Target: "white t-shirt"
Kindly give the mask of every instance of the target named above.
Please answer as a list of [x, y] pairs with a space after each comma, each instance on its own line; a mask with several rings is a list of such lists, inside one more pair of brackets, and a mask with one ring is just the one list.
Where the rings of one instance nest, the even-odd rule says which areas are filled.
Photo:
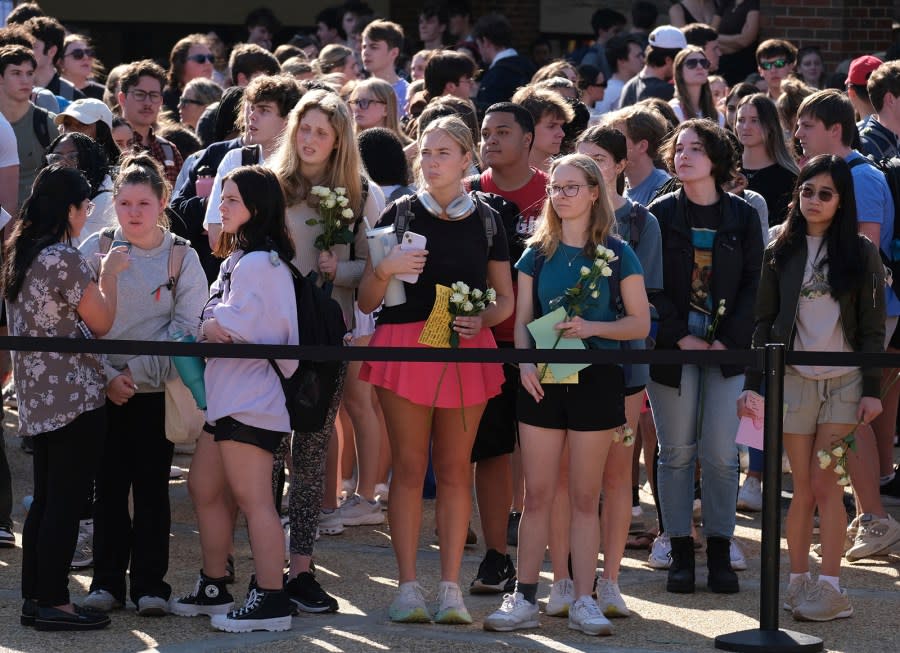
[[[677, 98], [674, 98], [668, 102], [681, 123], [686, 120], [683, 108], [680, 102]], [[717, 111], [717, 120], [720, 127], [725, 127], [725, 119], [724, 115]], [[704, 118], [704, 116], [699, 113], [694, 118]]]
[[6, 118], [0, 113], [0, 168], [4, 168], [20, 164], [18, 152], [17, 142], [13, 128]]
[[[209, 224], [221, 224], [221, 216], [219, 210], [221, 202], [221, 192], [222, 180], [233, 170], [241, 166], [242, 160], [242, 152], [243, 148], [238, 148], [228, 151], [220, 163], [215, 176], [211, 192], [207, 202], [205, 215], [203, 225], [207, 229]], [[264, 154], [260, 148], [260, 157], [258, 163], [263, 166], [265, 162]]]

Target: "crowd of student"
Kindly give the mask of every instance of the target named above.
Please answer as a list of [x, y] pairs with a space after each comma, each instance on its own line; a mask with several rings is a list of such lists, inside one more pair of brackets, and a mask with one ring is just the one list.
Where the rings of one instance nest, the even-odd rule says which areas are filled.
[[[347, 346], [423, 347], [447, 285], [463, 299], [491, 297], [484, 311], [452, 317], [452, 346], [534, 348], [534, 321], [565, 307], [550, 333], [593, 349], [728, 350], [781, 342], [798, 351], [880, 352], [900, 350], [900, 300], [889, 283], [896, 256], [894, 195], [877, 161], [900, 155], [900, 63], [865, 55], [851, 61], [840, 89], [822, 89], [822, 53], [774, 38], [759, 43], [759, 3], [742, 0], [715, 10], [711, 1], [676, 2], [660, 27], [652, 3], [635, 3], [633, 22], [606, 8], [594, 13], [595, 43], [569, 60], [536, 61], [517, 52], [509, 20], [493, 13], [474, 21], [465, 3], [426, 3], [419, 18], [420, 50], [403, 70], [403, 28], [354, 2], [319, 13], [316, 32], [272, 49], [278, 23], [265, 9], [248, 16], [248, 40], [228, 51], [217, 33], [187, 35], [172, 47], [168, 71], [150, 59], [118, 65], [98, 84], [99, 62], [87, 36], [71, 33], [32, 2], [16, 8], [0, 31], [0, 204], [9, 214], [1, 286], [12, 335], [164, 341], [190, 336], [212, 343], [298, 344], [306, 315], [297, 315], [290, 263], [328, 292], [343, 313]], [[335, 612], [339, 603], [320, 585], [312, 558], [317, 538], [360, 525], [389, 521], [400, 584], [388, 615], [397, 622], [472, 623], [458, 578], [475, 496], [486, 550], [469, 592], [505, 594], [499, 609], [483, 618], [484, 628], [502, 632], [539, 625], [538, 574], [549, 546], [553, 577], [545, 615], [569, 617], [569, 627], [591, 635], [611, 635], [610, 617], [630, 616], [617, 579], [626, 546], [649, 549], [649, 566], [666, 570], [668, 592], [694, 593], [696, 553], [705, 546], [710, 591], [735, 594], [747, 562], [734, 535], [737, 509], [760, 511], [762, 453], [751, 449], [743, 486], [735, 432], [765, 390], [759, 370], [722, 365], [591, 365], [561, 379], [542, 365], [370, 361], [342, 365], [322, 429], [293, 434], [279, 375], [291, 376], [298, 362], [210, 358], [205, 367], [206, 424], [193, 452], [188, 486], [197, 516], [202, 570], [193, 589], [179, 597], [167, 583], [170, 521], [168, 483], [174, 447], [166, 437], [166, 385], [179, 373], [168, 356], [12, 353], [19, 432], [33, 455], [33, 499], [22, 532], [22, 624], [46, 631], [104, 628], [129, 597], [140, 615], [207, 615], [221, 631], [286, 630], [295, 611]], [[795, 365], [786, 376], [784, 446], [794, 478], [786, 526], [791, 566], [784, 606], [799, 620], [827, 621], [854, 613], [839, 579], [841, 563], [880, 554], [900, 540], [900, 526], [884, 509], [900, 500], [900, 478], [892, 461], [900, 387], [887, 369]], [[441, 579], [434, 614], [416, 577], [424, 480], [433, 468]], [[243, 605], [234, 601], [233, 537], [239, 511], [246, 517], [255, 567]], [[641, 452], [657, 507], [658, 532], [643, 528], [637, 487]], [[0, 544], [14, 545], [9, 472], [0, 459]], [[68, 569], [94, 566], [90, 592], [77, 606], [68, 594]], [[808, 569], [814, 519], [819, 525], [819, 575]], [[854, 489], [856, 517], [847, 524], [843, 475]], [[382, 252], [374, 228], [392, 229], [398, 244]], [[326, 220], [336, 220], [345, 237], [323, 245]], [[855, 428], [855, 449], [839, 456], [832, 449]], [[291, 472], [285, 513], [282, 503], [285, 464]]]

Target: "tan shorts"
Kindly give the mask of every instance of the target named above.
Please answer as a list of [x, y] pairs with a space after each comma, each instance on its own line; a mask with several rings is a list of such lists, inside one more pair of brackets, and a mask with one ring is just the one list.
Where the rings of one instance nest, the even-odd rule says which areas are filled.
[[855, 370], [841, 376], [823, 380], [813, 380], [802, 377], [788, 368], [785, 378], [784, 396], [787, 407], [783, 429], [785, 433], [796, 434], [816, 434], [818, 424], [828, 423], [853, 425], [857, 423], [857, 412], [862, 394], [862, 374], [860, 370]]

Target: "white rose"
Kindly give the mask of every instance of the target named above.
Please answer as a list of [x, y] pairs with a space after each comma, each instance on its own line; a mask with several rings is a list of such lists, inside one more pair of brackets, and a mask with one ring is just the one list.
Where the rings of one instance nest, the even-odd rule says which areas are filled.
[[717, 310], [717, 314], [722, 317], [725, 313], [725, 308], [724, 304], [720, 304], [719, 308]]
[[334, 189], [334, 193], [338, 195], [342, 196], [346, 194], [346, 188], [342, 187], [337, 187]]
[[831, 454], [837, 458], [838, 458], [842, 457], [844, 453], [844, 450], [842, 446], [838, 445], [832, 450]]
[[310, 191], [311, 195], [319, 196], [323, 194], [323, 190], [327, 192], [325, 188], [321, 186], [313, 186]]
[[596, 290], [591, 293], [591, 297], [594, 299], [598, 299], [599, 297], [599, 291], [596, 291]]
[[486, 298], [488, 302], [494, 302], [496, 299], [496, 291], [492, 288], [488, 288], [486, 292]]
[[600, 268], [606, 263], [600, 258], [598, 258], [594, 260], [594, 267]]
[[612, 271], [610, 267], [607, 267], [603, 268], [601, 273], [603, 277], [609, 277], [612, 275]]
[[583, 278], [584, 277], [588, 276], [590, 273], [590, 268], [586, 267], [587, 266], [582, 266], [580, 269], [580, 274]]
[[830, 455], [823, 451], [820, 451], [818, 455], [820, 468], [825, 470], [831, 463], [831, 459]]
[[352, 209], [348, 208], [344, 208], [342, 212], [341, 213], [342, 217], [346, 219], [352, 219], [354, 216]]
[[482, 290], [475, 288], [477, 289], [473, 289], [472, 294], [473, 299], [478, 300], [482, 298], [483, 294]]
[[330, 197], [325, 200], [324, 204], [325, 208], [326, 208], [330, 209], [335, 207], [336, 205], [336, 201], [332, 198]]
[[839, 464], [834, 466], [834, 471], [835, 473], [842, 476], [845, 474], [845, 470], [843, 466]]
[[464, 295], [468, 295], [470, 291], [468, 285], [463, 282], [458, 282], [458, 291], [464, 294]]
[[472, 312], [474, 310], [474, 306], [471, 301], [467, 301], [462, 305], [462, 310], [468, 313]]
[[462, 304], [465, 300], [464, 296], [458, 292], [454, 292], [451, 296], [449, 301], [454, 304]]
[[839, 478], [837, 482], [839, 486], [846, 486], [850, 484], [850, 480], [848, 476], [844, 476], [840, 478]]
[[337, 201], [339, 206], [344, 207], [348, 206], [349, 202], [348, 198], [344, 196], [338, 196]]

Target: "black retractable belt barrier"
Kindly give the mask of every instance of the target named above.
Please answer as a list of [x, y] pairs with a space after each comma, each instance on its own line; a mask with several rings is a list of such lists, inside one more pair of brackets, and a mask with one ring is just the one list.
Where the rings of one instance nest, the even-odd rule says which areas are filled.
[[779, 630], [779, 595], [781, 467], [782, 448], [785, 359], [785, 349], [783, 344], [768, 344], [765, 348], [765, 373], [766, 383], [764, 437], [763, 499], [759, 628], [722, 635], [715, 638], [715, 647], [722, 650], [740, 652], [791, 653], [823, 651], [823, 640], [816, 637], [788, 630]]

